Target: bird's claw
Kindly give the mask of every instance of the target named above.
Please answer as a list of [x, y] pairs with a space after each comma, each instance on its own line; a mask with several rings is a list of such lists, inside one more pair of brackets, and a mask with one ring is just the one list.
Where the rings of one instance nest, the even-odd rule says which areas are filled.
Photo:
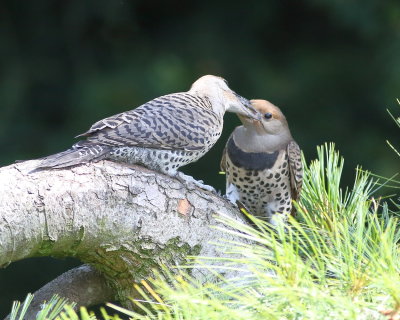
[[181, 172], [179, 172], [176, 174], [176, 178], [183, 183], [189, 186], [192, 185], [199, 188], [216, 194], [218, 192], [212, 186], [204, 184], [202, 180], [195, 180], [192, 176], [186, 175]]

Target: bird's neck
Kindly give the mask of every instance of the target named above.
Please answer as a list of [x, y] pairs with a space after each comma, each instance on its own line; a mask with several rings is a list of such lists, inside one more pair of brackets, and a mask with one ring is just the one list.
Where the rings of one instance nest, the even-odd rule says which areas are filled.
[[233, 136], [235, 142], [238, 147], [244, 151], [249, 152], [274, 152], [281, 149], [285, 148], [288, 144], [293, 139], [289, 131], [284, 131], [278, 134], [260, 134], [255, 130], [240, 126], [235, 129]]
[[191, 88], [188, 92], [188, 93], [199, 97], [207, 100], [211, 103], [211, 107], [214, 112], [219, 116], [223, 117], [223, 116], [225, 112], [224, 99], [222, 93], [220, 90], [216, 90], [212, 91], [208, 90], [207, 92], [204, 90], [200, 90], [197, 88]]

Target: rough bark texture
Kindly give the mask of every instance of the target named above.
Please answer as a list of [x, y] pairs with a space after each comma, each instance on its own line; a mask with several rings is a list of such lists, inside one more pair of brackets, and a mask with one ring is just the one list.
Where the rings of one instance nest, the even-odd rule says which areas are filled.
[[[217, 257], [226, 256], [224, 251], [212, 244], [222, 239], [241, 241], [233, 236], [209, 227], [220, 224], [215, 220], [215, 214], [223, 214], [242, 219], [235, 208], [228, 202], [214, 194], [195, 188], [188, 188], [173, 178], [147, 170], [138, 166], [125, 166], [107, 161], [81, 166], [66, 170], [30, 172], [36, 162], [28, 161], [6, 167], [0, 168], [0, 266], [6, 266], [14, 261], [35, 256], [75, 257], [95, 268], [105, 280], [112, 291], [105, 291], [104, 296], [105, 301], [112, 295], [124, 305], [130, 306], [127, 297], [135, 295], [132, 284], [150, 276], [153, 270], [163, 264], [169, 266], [178, 265], [186, 261], [188, 255], [196, 255]], [[50, 291], [61, 287], [70, 280], [79, 283], [79, 276], [68, 277], [54, 286], [50, 286], [41, 293], [62, 293]], [[79, 304], [88, 304], [90, 292], [86, 291], [81, 295], [72, 297]], [[192, 273], [200, 279], [205, 280], [207, 276], [199, 268]], [[87, 281], [83, 285], [90, 286]], [[88, 275], [95, 271], [91, 270]]]

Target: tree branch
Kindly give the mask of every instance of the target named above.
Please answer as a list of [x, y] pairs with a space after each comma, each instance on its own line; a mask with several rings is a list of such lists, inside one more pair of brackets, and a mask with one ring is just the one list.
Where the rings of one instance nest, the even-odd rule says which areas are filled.
[[[108, 286], [105, 277], [92, 267], [88, 265], [82, 265], [82, 266], [72, 269], [64, 273], [35, 292], [33, 299], [27, 312], [24, 317], [24, 319], [36, 319], [37, 313], [41, 310], [41, 306], [44, 301], [49, 301], [56, 293], [60, 296], [67, 299], [71, 302], [77, 302], [76, 309], [77, 309], [81, 306], [90, 306], [102, 303], [106, 301], [113, 301], [115, 298], [113, 290]], [[11, 317], [9, 315], [3, 320], [7, 320]]]
[[[189, 255], [197, 255], [215, 257], [228, 256], [224, 252], [212, 245], [222, 238], [229, 240], [244, 241], [209, 227], [220, 224], [215, 218], [215, 214], [219, 213], [243, 220], [235, 207], [227, 201], [212, 193], [195, 188], [189, 189], [173, 178], [151, 171], [139, 166], [127, 166], [107, 161], [77, 167], [66, 170], [52, 170], [29, 173], [37, 161], [28, 161], [0, 168], [0, 266], [6, 266], [13, 261], [36, 256], [75, 257], [92, 266], [103, 276], [112, 292], [105, 290], [104, 299], [112, 296], [126, 306], [130, 306], [128, 297], [136, 296], [132, 284], [152, 275], [152, 271], [162, 265], [172, 266], [184, 263]], [[78, 294], [70, 297], [80, 305], [88, 304], [87, 290], [82, 290], [83, 294], [79, 294], [78, 286], [89, 286], [90, 281], [80, 282], [79, 278], [66, 274], [66, 279], [77, 279], [75, 287]], [[50, 283], [41, 289], [48, 294], [54, 289], [61, 289], [66, 281], [54, 285]], [[209, 276], [199, 269], [193, 269], [192, 274], [204, 282]], [[61, 293], [68, 291], [56, 290], [52, 293]]]

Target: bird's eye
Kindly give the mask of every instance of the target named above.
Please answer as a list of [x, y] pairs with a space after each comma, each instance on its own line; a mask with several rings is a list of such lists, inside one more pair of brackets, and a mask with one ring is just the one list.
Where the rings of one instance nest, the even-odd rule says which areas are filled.
[[272, 113], [267, 112], [267, 113], [264, 114], [264, 118], [267, 119], [271, 119], [272, 117]]

